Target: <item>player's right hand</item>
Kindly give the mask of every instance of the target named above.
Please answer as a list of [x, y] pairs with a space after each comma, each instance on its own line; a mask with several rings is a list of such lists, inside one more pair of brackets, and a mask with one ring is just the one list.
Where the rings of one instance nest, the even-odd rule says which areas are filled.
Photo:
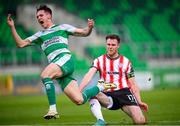
[[14, 22], [12, 18], [11, 19], [11, 14], [8, 14], [7, 18], [7, 22], [10, 27], [14, 26]]

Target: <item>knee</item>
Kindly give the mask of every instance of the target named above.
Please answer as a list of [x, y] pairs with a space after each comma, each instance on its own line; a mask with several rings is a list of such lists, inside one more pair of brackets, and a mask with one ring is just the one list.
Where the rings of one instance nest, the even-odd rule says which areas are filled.
[[48, 76], [44, 73], [46, 72], [42, 72], [40, 76], [42, 78], [47, 78]]
[[142, 125], [147, 123], [145, 117], [143, 116], [135, 119], [134, 120], [134, 124], [138, 125]]
[[48, 73], [43, 71], [40, 76], [42, 78], [51, 78], [52, 80], [52, 77], [48, 74], [46, 74]]
[[76, 98], [75, 100], [74, 98], [74, 103], [77, 105], [82, 105], [84, 101], [83, 98]]

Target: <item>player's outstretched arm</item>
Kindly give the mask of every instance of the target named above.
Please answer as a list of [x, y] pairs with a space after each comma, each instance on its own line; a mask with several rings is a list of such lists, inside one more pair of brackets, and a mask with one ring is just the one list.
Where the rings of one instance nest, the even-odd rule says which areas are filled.
[[74, 34], [76, 36], [80, 36], [85, 37], [91, 34], [92, 30], [94, 26], [94, 22], [93, 19], [88, 19], [88, 26], [87, 27], [82, 29], [78, 28], [76, 30]]
[[21, 48], [26, 46], [30, 44], [30, 41], [28, 40], [22, 40], [22, 39], [18, 34], [15, 27], [14, 22], [15, 21], [11, 18], [11, 14], [8, 14], [7, 19], [7, 23], [9, 26], [11, 30], [12, 35], [16, 43], [17, 47], [20, 47]]

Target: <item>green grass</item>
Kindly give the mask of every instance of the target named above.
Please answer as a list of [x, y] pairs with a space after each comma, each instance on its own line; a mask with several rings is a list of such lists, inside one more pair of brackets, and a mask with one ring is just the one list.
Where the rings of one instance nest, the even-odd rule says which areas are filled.
[[[45, 120], [41, 117], [46, 113], [48, 108], [46, 96], [42, 95], [43, 96], [35, 96], [0, 96], [0, 125], [73, 125], [92, 125], [95, 121], [95, 119], [90, 112], [89, 108], [89, 104], [87, 103], [81, 106], [77, 106], [70, 101], [66, 96], [62, 95], [58, 95], [57, 98], [58, 111], [60, 112], [60, 118], [55, 120]], [[160, 90], [148, 91], [141, 93], [142, 97], [149, 105], [149, 112], [145, 113], [148, 118], [148, 125], [180, 125], [180, 89], [158, 89]], [[131, 125], [132, 123], [131, 119], [125, 114], [120, 110], [114, 111], [110, 111], [103, 108], [103, 113], [105, 118], [109, 125], [107, 126], [116, 125]]]

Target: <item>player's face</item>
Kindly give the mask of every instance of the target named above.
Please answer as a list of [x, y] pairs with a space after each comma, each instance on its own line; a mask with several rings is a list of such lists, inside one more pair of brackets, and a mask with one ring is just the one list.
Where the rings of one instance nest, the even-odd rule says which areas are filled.
[[51, 15], [43, 10], [39, 10], [36, 14], [37, 20], [38, 22], [42, 27], [46, 29], [47, 27], [48, 29], [49, 23], [51, 20]]
[[117, 55], [118, 57], [118, 51], [119, 45], [117, 40], [115, 39], [107, 39], [106, 43], [106, 47], [107, 53], [110, 57], [115, 58]]

